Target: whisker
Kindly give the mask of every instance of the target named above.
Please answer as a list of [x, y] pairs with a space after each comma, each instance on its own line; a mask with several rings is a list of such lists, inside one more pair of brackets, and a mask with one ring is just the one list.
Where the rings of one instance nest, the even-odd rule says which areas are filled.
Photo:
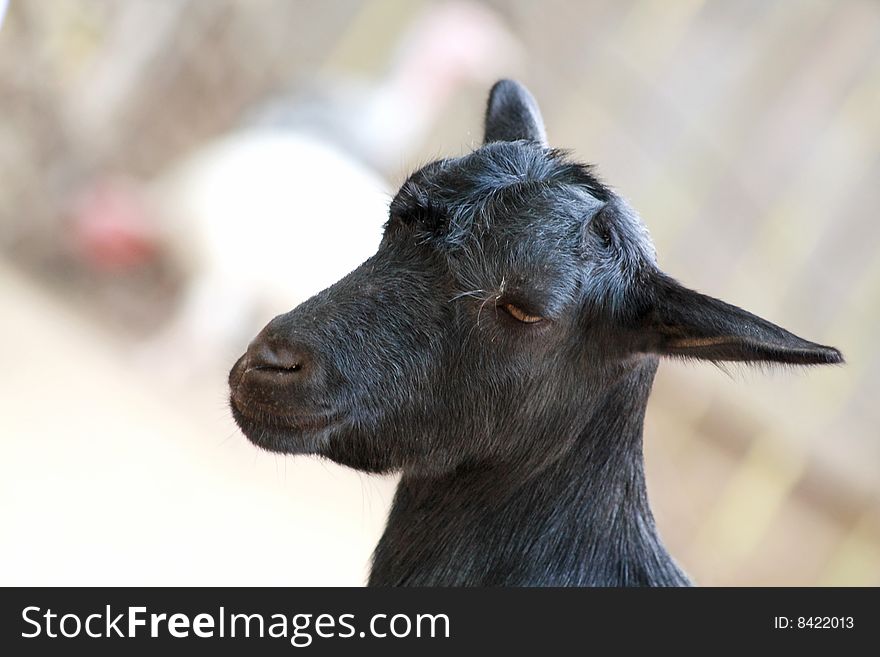
[[464, 297], [469, 297], [480, 298], [480, 295], [485, 294], [485, 290], [479, 289], [474, 289], [476, 290], [465, 291], [458, 294], [452, 297], [448, 302], [450, 303]]
[[227, 435], [227, 436], [218, 443], [217, 442], [217, 447], [221, 447], [224, 445], [231, 439], [238, 434], [238, 430], [231, 430]]
[[485, 305], [491, 301], [495, 301], [497, 299], [492, 296], [485, 297], [478, 310], [477, 316], [475, 324], [468, 333], [466, 340], [469, 340], [472, 334], [475, 330], [480, 328], [481, 315]]

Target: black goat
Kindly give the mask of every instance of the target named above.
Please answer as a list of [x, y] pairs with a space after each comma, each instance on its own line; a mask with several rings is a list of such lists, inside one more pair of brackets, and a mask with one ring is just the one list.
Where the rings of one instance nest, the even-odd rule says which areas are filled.
[[661, 355], [709, 360], [811, 364], [843, 362], [838, 350], [809, 342], [739, 308], [683, 287], [657, 269], [653, 245], [637, 214], [586, 167], [547, 147], [538, 108], [528, 91], [513, 81], [500, 81], [492, 90], [485, 116], [485, 144], [472, 153], [431, 163], [410, 176], [391, 203], [389, 220], [378, 252], [347, 277], [266, 326], [230, 372], [232, 413], [247, 437], [263, 449], [294, 454], [316, 454], [362, 471], [403, 473], [386, 529], [374, 555], [370, 585], [685, 585], [689, 580], [669, 556], [657, 534], [646, 495], [642, 450], [643, 415]]

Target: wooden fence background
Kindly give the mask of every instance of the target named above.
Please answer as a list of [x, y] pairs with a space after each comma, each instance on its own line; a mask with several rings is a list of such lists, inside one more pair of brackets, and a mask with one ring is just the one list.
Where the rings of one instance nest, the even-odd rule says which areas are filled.
[[[511, 73], [526, 81], [542, 104], [551, 141], [592, 162], [639, 209], [656, 242], [663, 268], [690, 286], [731, 301], [813, 340], [841, 347], [849, 363], [841, 368], [760, 371], [671, 363], [663, 364], [647, 420], [648, 477], [659, 524], [673, 551], [701, 583], [711, 584], [880, 584], [880, 91], [880, 4], [871, 0], [601, 0], [586, 2], [497, 0], [487, 3], [509, 25], [527, 55]], [[340, 74], [378, 78], [398, 36], [425, 3], [400, 0], [311, 2], [282, 0], [134, 2], [13, 0], [0, 35], [0, 242], [3, 258], [86, 316], [125, 329], [125, 319], [113, 323], [120, 294], [91, 299], [83, 279], [57, 271], [52, 244], [62, 197], [74, 182], [98, 167], [111, 167], [147, 178], [198, 144], [232, 127], [255, 102], [298, 79]], [[399, 182], [408, 168], [439, 153], [466, 151], [477, 141], [485, 88], [464, 89], [418, 151], [386, 175]]]

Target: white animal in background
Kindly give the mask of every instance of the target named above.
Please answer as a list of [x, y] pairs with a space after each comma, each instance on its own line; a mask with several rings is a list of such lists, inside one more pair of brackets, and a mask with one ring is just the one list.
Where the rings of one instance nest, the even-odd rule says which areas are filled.
[[188, 273], [188, 282], [176, 314], [146, 348], [146, 361], [185, 376], [210, 365], [224, 364], [268, 318], [291, 308], [346, 274], [375, 252], [387, 214], [389, 187], [380, 173], [403, 166], [405, 154], [413, 152], [458, 86], [468, 83], [480, 85], [507, 71], [520, 59], [518, 46], [493, 13], [473, 3], [457, 2], [433, 5], [413, 23], [403, 39], [386, 78], [372, 87], [343, 80], [323, 80], [317, 95], [272, 99], [249, 124], [204, 146], [142, 188], [105, 179], [79, 202], [76, 224], [89, 252], [119, 259], [133, 253], [132, 263], [153, 251], [145, 246], [154, 236], [175, 254]]

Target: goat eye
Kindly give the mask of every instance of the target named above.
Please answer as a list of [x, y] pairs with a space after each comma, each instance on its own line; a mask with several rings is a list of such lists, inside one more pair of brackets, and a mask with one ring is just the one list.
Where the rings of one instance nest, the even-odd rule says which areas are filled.
[[529, 314], [517, 306], [511, 303], [506, 303], [501, 306], [507, 313], [515, 319], [523, 323], [532, 324], [542, 321], [543, 317], [536, 315]]

